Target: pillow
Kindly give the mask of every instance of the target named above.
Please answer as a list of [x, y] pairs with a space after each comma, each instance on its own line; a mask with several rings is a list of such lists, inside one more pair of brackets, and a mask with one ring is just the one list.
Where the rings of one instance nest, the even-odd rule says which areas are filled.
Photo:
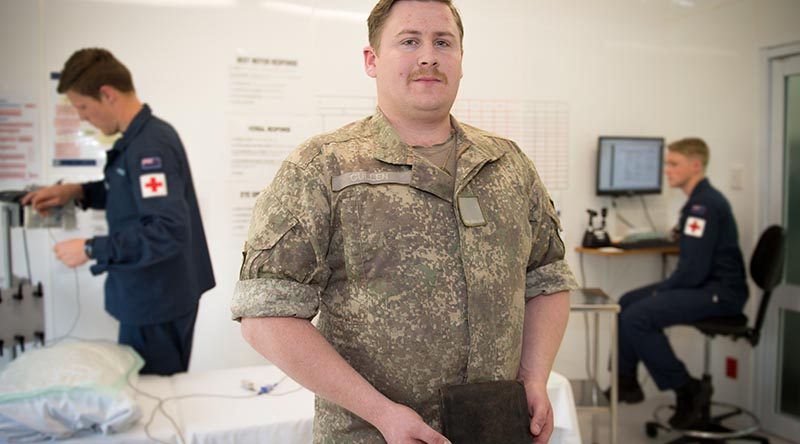
[[12, 362], [0, 373], [0, 442], [18, 442], [49, 439], [64, 439], [80, 434], [101, 432], [105, 434], [121, 432], [129, 428], [141, 418], [141, 410], [133, 398], [128, 377], [133, 385], [144, 363], [141, 357], [130, 347], [106, 341], [70, 341], [28, 351]]

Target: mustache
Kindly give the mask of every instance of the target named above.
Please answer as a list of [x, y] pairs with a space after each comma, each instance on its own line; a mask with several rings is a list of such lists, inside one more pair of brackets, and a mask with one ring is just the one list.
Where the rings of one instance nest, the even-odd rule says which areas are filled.
[[433, 78], [446, 84], [448, 83], [448, 79], [446, 75], [438, 71], [436, 67], [429, 69], [419, 69], [411, 73], [408, 77], [408, 83], [418, 80], [422, 78]]

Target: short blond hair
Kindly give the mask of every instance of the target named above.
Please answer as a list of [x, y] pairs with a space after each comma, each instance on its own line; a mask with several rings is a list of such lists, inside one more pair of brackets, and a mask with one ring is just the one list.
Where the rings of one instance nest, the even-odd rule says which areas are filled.
[[699, 159], [702, 163], [704, 168], [706, 168], [710, 159], [710, 153], [707, 145], [701, 138], [683, 138], [668, 145], [668, 150], [672, 152], [676, 152], [685, 156]]
[[[372, 10], [367, 20], [368, 28], [368, 37], [370, 46], [377, 51], [379, 47], [382, 29], [390, 14], [392, 8], [394, 4], [402, 0], [379, 0]], [[462, 21], [459, 12], [451, 0], [416, 0], [419, 1], [427, 1], [443, 3], [449, 7], [459, 31], [459, 41], [463, 49], [463, 42], [464, 30]]]

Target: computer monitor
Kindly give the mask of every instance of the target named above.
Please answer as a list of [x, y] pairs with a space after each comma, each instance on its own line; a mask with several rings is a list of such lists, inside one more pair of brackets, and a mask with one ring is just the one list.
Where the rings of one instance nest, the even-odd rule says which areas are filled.
[[661, 194], [663, 167], [663, 155], [664, 139], [655, 137], [622, 137], [600, 136], [598, 140], [597, 176], [596, 188], [597, 195], [610, 195], [614, 196], [644, 194]]

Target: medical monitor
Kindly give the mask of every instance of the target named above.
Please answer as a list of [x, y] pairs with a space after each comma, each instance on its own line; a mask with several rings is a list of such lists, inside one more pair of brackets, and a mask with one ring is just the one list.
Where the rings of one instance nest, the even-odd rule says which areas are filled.
[[664, 139], [653, 137], [622, 137], [600, 136], [598, 142], [597, 175], [596, 190], [598, 195], [610, 195], [614, 196], [644, 194], [657, 194], [661, 193], [663, 171], [663, 157]]

